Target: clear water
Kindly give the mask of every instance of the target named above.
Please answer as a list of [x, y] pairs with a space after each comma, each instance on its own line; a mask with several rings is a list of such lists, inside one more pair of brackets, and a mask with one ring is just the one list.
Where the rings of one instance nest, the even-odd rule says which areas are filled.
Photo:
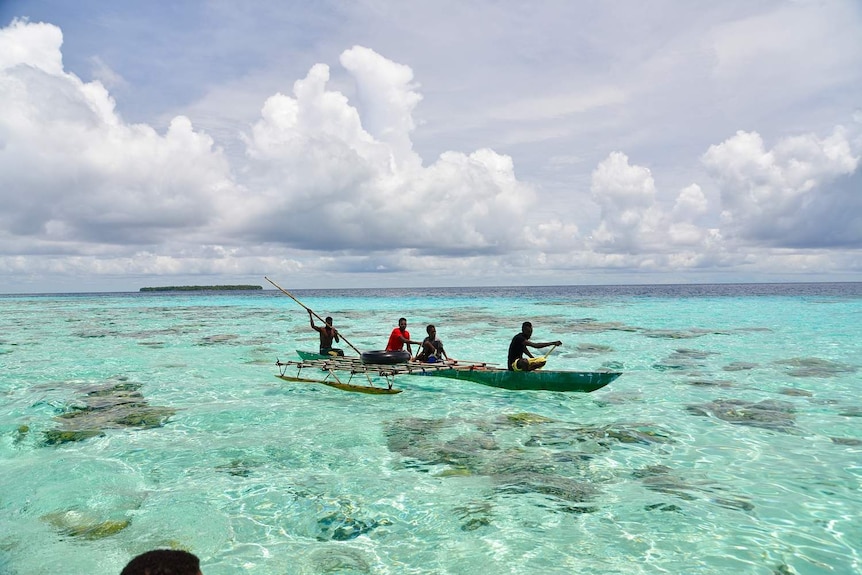
[[[662, 286], [393, 290], [298, 291], [293, 294], [321, 315], [331, 315], [350, 343], [361, 350], [380, 349], [400, 316], [407, 316], [414, 339], [433, 321], [451, 357], [503, 363], [509, 341], [525, 319], [535, 324], [534, 340], [564, 340], [551, 356], [550, 368], [580, 370], [612, 367], [625, 373], [608, 387], [590, 394], [505, 391], [465, 382], [418, 376], [398, 376], [399, 395], [372, 396], [276, 379], [275, 359], [295, 359], [294, 349], [315, 350], [318, 340], [302, 307], [278, 292], [0, 296], [0, 574], [118, 573], [131, 556], [154, 547], [178, 547], [199, 555], [205, 575], [356, 573], [386, 574], [661, 573], [862, 574], [862, 401], [859, 396], [862, 353], [862, 284], [813, 285]], [[73, 441], [57, 432], [85, 429], [94, 436]]]

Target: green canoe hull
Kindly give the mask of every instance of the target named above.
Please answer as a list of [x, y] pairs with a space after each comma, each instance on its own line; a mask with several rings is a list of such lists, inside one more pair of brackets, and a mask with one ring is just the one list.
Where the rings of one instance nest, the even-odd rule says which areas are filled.
[[606, 386], [620, 376], [621, 372], [587, 372], [536, 370], [529, 372], [518, 372], [500, 369], [448, 369], [428, 372], [429, 376], [463, 380], [499, 388], [511, 390], [543, 390], [559, 392], [591, 392]]

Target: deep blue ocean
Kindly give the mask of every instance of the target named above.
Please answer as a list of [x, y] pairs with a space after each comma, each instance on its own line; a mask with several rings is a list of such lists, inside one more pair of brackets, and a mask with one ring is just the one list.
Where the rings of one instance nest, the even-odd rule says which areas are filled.
[[305, 290], [286, 289], [321, 316], [331, 316], [350, 344], [363, 351], [381, 349], [399, 317], [406, 317], [413, 339], [422, 339], [427, 324], [434, 322], [451, 358], [504, 364], [509, 342], [524, 320], [534, 323], [534, 341], [564, 341], [549, 357], [548, 370], [621, 370], [613, 384], [593, 393], [516, 392], [434, 377], [396, 376], [397, 395], [368, 395], [277, 379], [276, 360], [297, 359], [296, 350], [315, 350], [318, 342], [304, 309], [279, 291], [1, 295], [0, 304], [0, 575], [117, 574], [133, 555], [159, 546], [186, 549], [200, 556], [204, 575], [365, 574], [704, 574], [862, 574], [862, 283]]

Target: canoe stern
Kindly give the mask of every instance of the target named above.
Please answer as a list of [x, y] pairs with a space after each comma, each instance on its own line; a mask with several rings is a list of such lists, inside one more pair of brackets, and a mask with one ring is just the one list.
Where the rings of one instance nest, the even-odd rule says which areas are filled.
[[619, 372], [602, 371], [596, 372], [553, 371], [536, 370], [529, 372], [517, 372], [499, 369], [489, 370], [459, 369], [449, 369], [431, 373], [430, 375], [455, 379], [465, 380], [489, 386], [512, 390], [542, 390], [560, 392], [591, 392], [599, 389], [607, 385], [623, 374]]

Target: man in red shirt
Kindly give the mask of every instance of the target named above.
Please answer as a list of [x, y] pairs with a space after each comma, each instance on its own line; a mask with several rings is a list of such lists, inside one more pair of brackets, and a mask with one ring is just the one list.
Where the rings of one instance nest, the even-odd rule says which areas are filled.
[[394, 328], [391, 333], [386, 347], [386, 351], [401, 351], [406, 343], [407, 347], [407, 350], [411, 357], [413, 357], [411, 343], [421, 347], [422, 343], [420, 342], [410, 340], [410, 335], [406, 328], [407, 326], [407, 320], [403, 317], [398, 320], [398, 327]]

